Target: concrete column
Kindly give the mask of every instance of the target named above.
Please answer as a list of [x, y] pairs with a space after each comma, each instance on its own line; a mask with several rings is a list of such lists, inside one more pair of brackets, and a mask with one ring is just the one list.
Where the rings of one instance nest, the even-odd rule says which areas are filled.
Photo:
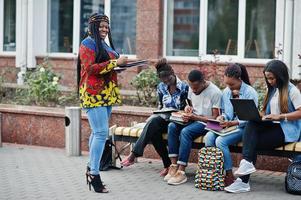
[[66, 107], [65, 110], [65, 147], [67, 156], [80, 156], [81, 154], [81, 109], [78, 107]]
[[20, 86], [24, 84], [24, 77], [26, 72], [27, 64], [27, 32], [28, 6], [28, 0], [17, 0], [16, 3], [16, 59], [16, 67], [20, 68], [20, 70], [17, 75], [17, 82]]
[[35, 68], [36, 66], [36, 56], [39, 55], [45, 55], [47, 52], [47, 29], [48, 23], [47, 19], [48, 9], [47, 11], [48, 1], [46, 0], [28, 0], [28, 4], [27, 37], [27, 68]]
[[293, 37], [292, 42], [293, 40], [292, 47], [292, 78], [295, 79], [300, 79], [301, 77], [301, 60], [298, 55], [299, 54], [301, 54], [301, 14], [299, 13], [301, 9], [301, 1], [299, 0], [295, 0], [294, 3], [294, 18], [293, 23], [294, 21], [293, 28]]

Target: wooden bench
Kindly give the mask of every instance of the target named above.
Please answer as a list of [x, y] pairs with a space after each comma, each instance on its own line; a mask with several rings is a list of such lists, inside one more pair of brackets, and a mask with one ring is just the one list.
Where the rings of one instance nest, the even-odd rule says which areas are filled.
[[[142, 132], [143, 128], [139, 124], [129, 127], [119, 127], [115, 126], [111, 127], [111, 133], [114, 142], [119, 141], [127, 142], [127, 145], [126, 145], [121, 149], [122, 151], [129, 146], [137, 141]], [[295, 155], [301, 154], [301, 142], [295, 142], [286, 145], [282, 147], [277, 148], [273, 150], [269, 150], [261, 151], [258, 152], [259, 155], [278, 156], [283, 157], [291, 157]], [[192, 148], [197, 149], [201, 149], [204, 145], [204, 136], [199, 136], [201, 137], [196, 138], [193, 143]], [[236, 145], [230, 146], [230, 151], [232, 152], [241, 153], [242, 149], [242, 142], [241, 142]], [[167, 134], [163, 134], [163, 138], [167, 141]]]

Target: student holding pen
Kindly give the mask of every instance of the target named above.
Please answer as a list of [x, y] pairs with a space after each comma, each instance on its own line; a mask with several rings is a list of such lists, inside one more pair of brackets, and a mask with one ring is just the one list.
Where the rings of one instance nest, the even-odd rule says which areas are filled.
[[237, 143], [242, 141], [243, 132], [246, 122], [240, 120], [235, 116], [234, 112], [233, 107], [230, 101], [231, 98], [249, 99], [253, 99], [257, 106], [258, 101], [258, 97], [257, 93], [254, 88], [250, 87], [249, 77], [246, 69], [243, 65], [235, 63], [236, 64], [230, 64], [226, 69], [224, 75], [224, 82], [227, 86], [223, 92], [221, 103], [221, 108], [222, 112], [216, 119], [220, 121], [220, 125], [223, 127], [238, 126], [235, 132], [224, 136], [220, 136], [215, 133], [210, 131], [206, 134], [205, 139], [205, 146], [215, 146], [222, 150], [224, 157], [224, 170], [226, 171], [225, 182], [225, 186], [229, 186], [234, 182], [234, 178], [232, 170], [232, 163], [231, 154], [229, 149], [229, 145], [237, 144]]
[[189, 90], [188, 94], [189, 104], [185, 108], [185, 112], [182, 117], [184, 121], [192, 121], [187, 125], [183, 125], [172, 122], [168, 125], [168, 140], [169, 156], [172, 163], [169, 169], [168, 173], [163, 179], [172, 185], [178, 185], [186, 182], [187, 178], [185, 174], [185, 169], [187, 165], [192, 143], [194, 139], [206, 133], [205, 128], [207, 119], [211, 118], [215, 119], [218, 115], [218, 111], [220, 107], [221, 93], [220, 89], [210, 81], [205, 81], [203, 73], [197, 70], [194, 70], [189, 73], [188, 77], [189, 85]]

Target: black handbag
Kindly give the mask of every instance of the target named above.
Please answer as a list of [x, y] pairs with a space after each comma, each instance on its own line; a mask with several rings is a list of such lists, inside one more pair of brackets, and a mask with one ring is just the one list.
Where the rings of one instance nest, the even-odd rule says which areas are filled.
[[292, 161], [287, 170], [287, 174], [285, 178], [285, 188], [288, 193], [301, 195], [301, 155], [297, 155]]
[[101, 171], [105, 171], [111, 169], [120, 169], [124, 166], [118, 167], [113, 165], [112, 158], [113, 160], [112, 152], [113, 148], [115, 148], [116, 156], [114, 159], [116, 159], [118, 158], [121, 162], [122, 160], [119, 153], [116, 148], [113, 142], [112, 141], [112, 137], [110, 136], [111, 137], [107, 138], [104, 149], [103, 154], [100, 161], [100, 166], [99, 170]]

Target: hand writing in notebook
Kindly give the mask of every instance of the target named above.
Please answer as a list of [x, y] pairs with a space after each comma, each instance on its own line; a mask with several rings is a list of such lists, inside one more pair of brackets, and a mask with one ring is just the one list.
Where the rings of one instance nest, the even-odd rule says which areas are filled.
[[194, 107], [190, 106], [189, 101], [188, 99], [185, 100], [186, 104], [186, 108], [185, 106], [184, 111], [186, 113], [193, 113], [193, 108]]

